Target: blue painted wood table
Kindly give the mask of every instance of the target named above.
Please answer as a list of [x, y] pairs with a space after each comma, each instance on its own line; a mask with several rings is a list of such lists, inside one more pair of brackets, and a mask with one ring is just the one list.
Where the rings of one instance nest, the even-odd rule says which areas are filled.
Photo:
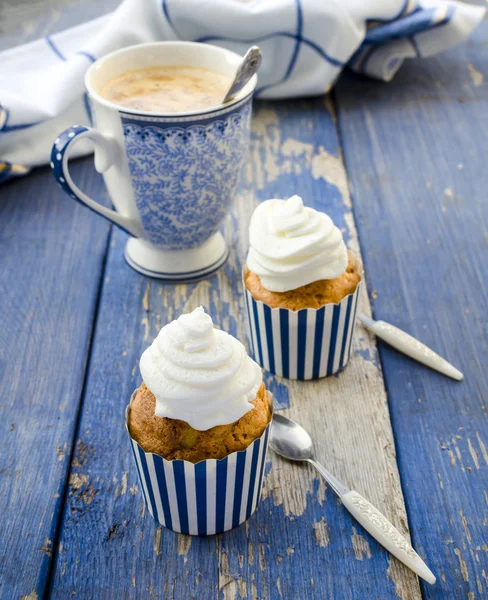
[[[233, 250], [226, 268], [211, 280], [191, 285], [169, 286], [140, 276], [123, 263], [122, 251], [127, 236], [63, 196], [45, 167], [0, 188], [0, 384], [0, 596], [2, 600], [159, 598], [334, 599], [479, 599], [488, 597], [488, 427], [486, 415], [488, 217], [486, 207], [488, 135], [488, 26], [484, 26], [464, 45], [437, 58], [406, 64], [392, 83], [384, 84], [344, 74], [332, 96], [304, 101], [255, 104], [251, 156], [234, 210], [224, 228]], [[399, 325], [442, 353], [466, 373], [461, 384], [423, 368], [376, 341], [358, 326], [351, 365], [337, 377], [308, 384], [266, 377], [279, 409], [303, 423], [317, 439], [318, 457], [337, 475], [373, 501], [412, 541], [439, 579], [434, 586], [425, 585], [397, 561], [391, 558], [348, 514], [313, 470], [269, 456], [261, 507], [248, 523], [226, 534], [208, 538], [183, 537], [155, 525], [145, 509], [124, 428], [124, 410], [133, 389], [140, 383], [137, 359], [166, 321], [203, 303], [219, 325], [246, 341], [240, 272], [246, 250], [247, 222], [256, 203], [270, 197], [285, 197], [294, 193], [334, 217], [351, 248], [362, 252], [367, 278], [360, 310]], [[75, 1], [31, 4], [26, 18], [26, 5], [4, 4], [4, 46], [72, 24], [77, 15], [67, 7], [84, 6], [84, 17], [97, 15], [98, 4]], [[105, 195], [89, 157], [73, 164], [74, 175], [91, 196]]]

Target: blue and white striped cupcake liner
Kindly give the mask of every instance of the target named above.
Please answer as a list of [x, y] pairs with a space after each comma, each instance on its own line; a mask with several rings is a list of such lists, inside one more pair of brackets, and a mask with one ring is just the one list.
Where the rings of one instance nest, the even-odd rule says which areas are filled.
[[[262, 435], [243, 451], [235, 452], [219, 460], [213, 459], [203, 460], [196, 464], [183, 460], [175, 460], [169, 461], [156, 454], [145, 452], [129, 435], [145, 502], [150, 514], [162, 525], [176, 532], [185, 534], [205, 536], [225, 532], [245, 522], [255, 511], [260, 499], [263, 480], [271, 421]], [[130, 403], [126, 410], [126, 430], [130, 408]]]
[[361, 280], [354, 293], [344, 297], [339, 304], [328, 304], [318, 309], [307, 308], [294, 311], [284, 308], [271, 308], [261, 301], [256, 301], [244, 284], [245, 296], [250, 331], [251, 345], [255, 361], [266, 370], [276, 375], [291, 379], [310, 380], [333, 375], [346, 366], [350, 356], [361, 284]]

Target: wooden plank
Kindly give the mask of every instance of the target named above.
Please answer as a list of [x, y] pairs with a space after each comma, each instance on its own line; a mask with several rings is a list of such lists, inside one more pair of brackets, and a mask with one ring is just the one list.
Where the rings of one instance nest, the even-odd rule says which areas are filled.
[[[225, 535], [210, 539], [188, 538], [157, 527], [145, 513], [123, 423], [123, 413], [131, 393], [139, 383], [138, 358], [166, 321], [201, 304], [207, 307], [218, 325], [244, 340], [246, 336], [240, 275], [247, 244], [247, 223], [257, 200], [300, 193], [306, 202], [329, 212], [344, 232], [351, 248], [359, 247], [333, 118], [322, 98], [311, 102], [265, 103], [258, 106], [254, 120], [251, 158], [236, 209], [226, 224], [226, 234], [234, 250], [224, 271], [210, 280], [189, 286], [170, 286], [148, 280], [130, 270], [123, 262], [124, 234], [115, 231], [108, 259], [78, 441], [70, 478], [71, 486], [65, 515], [52, 591], [52, 598], [123, 598], [150, 597], [187, 599], [192, 598], [421, 598], [416, 578], [381, 549], [346, 513], [313, 470], [269, 457], [263, 502], [256, 515], [245, 525]], [[310, 383], [267, 380], [279, 404], [311, 431], [317, 441], [317, 457], [340, 477], [372, 500], [404, 533], [407, 527], [383, 382], [373, 341], [361, 329], [355, 341], [353, 362], [341, 376]], [[361, 299], [362, 311], [370, 312], [366, 292]]]
[[407, 505], [414, 541], [439, 578], [437, 586], [423, 588], [424, 598], [484, 598], [488, 597], [486, 527], [488, 520], [487, 502], [488, 440], [486, 358], [488, 351], [486, 327], [488, 213], [486, 208], [488, 133], [488, 48], [488, 25], [486, 21], [468, 43], [437, 58], [406, 64], [393, 82], [386, 85], [351, 77], [343, 78], [336, 91], [348, 174], [352, 182], [355, 215], [358, 222], [375, 316], [394, 322], [449, 358], [465, 373], [465, 380], [459, 384], [409, 361], [386, 346], [380, 346]]
[[[118, 230], [112, 240], [106, 271], [84, 402], [84, 409], [70, 477], [70, 487], [56, 569], [52, 597], [65, 599], [74, 595], [80, 598], [170, 598], [176, 588], [180, 598], [194, 598], [201, 588], [217, 595], [217, 559], [215, 538], [203, 539], [180, 536], [156, 526], [150, 516], [146, 515], [124, 424], [124, 410], [132, 392], [140, 380], [138, 365], [140, 355], [164, 320], [171, 319], [182, 307], [196, 288], [163, 286], [139, 275], [126, 265], [122, 254], [126, 236]], [[209, 289], [209, 284], [200, 284], [199, 289]]]
[[[76, 423], [108, 234], [109, 226], [69, 199], [55, 184], [49, 168], [42, 168], [23, 179], [3, 184], [0, 194], [0, 375], [2, 394], [0, 405], [0, 598], [42, 598], [49, 575]], [[74, 177], [88, 193], [92, 192], [96, 182], [89, 172], [94, 169], [89, 159], [77, 163], [73, 169]]]
[[[52, 564], [52, 553], [64, 495], [65, 483], [83, 383], [87, 352], [92, 329], [103, 259], [106, 249], [108, 226], [68, 199], [55, 185], [49, 169], [39, 169], [25, 179], [2, 184], [0, 194], [0, 262], [1, 266], [0, 325], [0, 379], [4, 393], [0, 413], [0, 598], [38, 598], [44, 594]], [[60, 3], [50, 0], [31, 3], [3, 3], [0, 12], [0, 50], [24, 43], [72, 23], [64, 21]], [[93, 168], [89, 159], [79, 162], [73, 169], [75, 176], [91, 191], [96, 183], [91, 175], [87, 182], [87, 173]]]

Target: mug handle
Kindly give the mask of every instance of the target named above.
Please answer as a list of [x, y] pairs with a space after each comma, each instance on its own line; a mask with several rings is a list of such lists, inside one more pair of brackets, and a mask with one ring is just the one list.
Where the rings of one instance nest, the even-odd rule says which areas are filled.
[[116, 142], [104, 136], [95, 129], [82, 126], [74, 125], [64, 130], [57, 138], [52, 148], [50, 165], [54, 176], [61, 187], [70, 197], [82, 203], [92, 210], [110, 221], [134, 237], [142, 237], [142, 228], [138, 222], [104, 206], [89, 197], [76, 186], [69, 173], [68, 164], [75, 143], [83, 139], [90, 139], [95, 144], [95, 167], [98, 172], [102, 173], [109, 169], [115, 162], [118, 149]]

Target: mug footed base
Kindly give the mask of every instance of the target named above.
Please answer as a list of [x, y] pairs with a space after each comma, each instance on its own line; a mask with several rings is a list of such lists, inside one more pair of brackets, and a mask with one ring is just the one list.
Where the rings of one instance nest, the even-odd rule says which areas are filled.
[[126, 245], [124, 254], [127, 262], [132, 268], [144, 275], [169, 282], [180, 283], [194, 282], [211, 276], [224, 266], [229, 256], [229, 249], [221, 233], [217, 232], [201, 246], [195, 248], [182, 250], [164, 250], [155, 246], [144, 240], [136, 238], [129, 239]]

